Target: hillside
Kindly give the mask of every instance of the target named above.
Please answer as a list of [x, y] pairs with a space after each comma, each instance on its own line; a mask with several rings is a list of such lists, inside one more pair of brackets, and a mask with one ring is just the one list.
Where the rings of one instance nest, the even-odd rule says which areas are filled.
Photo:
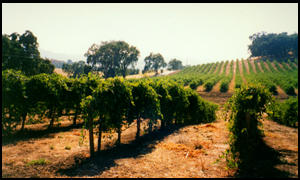
[[177, 73], [168, 77], [169, 78], [181, 83], [185, 86], [193, 87], [202, 97], [214, 102], [224, 104], [228, 98], [232, 96], [235, 88], [251, 83], [260, 83], [270, 90], [277, 99], [286, 99], [290, 96], [294, 96], [298, 94], [298, 60], [284, 62], [255, 60], [251, 59], [243, 60], [237, 60], [203, 64], [188, 67]]

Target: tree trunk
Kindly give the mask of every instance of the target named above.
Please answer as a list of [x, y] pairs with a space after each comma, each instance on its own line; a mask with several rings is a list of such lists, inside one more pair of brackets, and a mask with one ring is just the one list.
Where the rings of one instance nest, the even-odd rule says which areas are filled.
[[49, 124], [48, 129], [51, 129], [53, 126], [55, 117], [54, 113], [55, 115], [54, 110], [55, 109], [51, 108], [50, 113], [51, 121], [50, 122], [50, 126]]
[[117, 143], [118, 147], [121, 143], [121, 128], [120, 126], [117, 130], [118, 136]]
[[98, 143], [98, 153], [99, 153], [101, 149], [101, 145], [102, 133], [102, 125], [100, 117], [99, 118], [99, 130]]
[[77, 125], [76, 124], [77, 117], [78, 111], [78, 109], [80, 108], [76, 107], [75, 114], [73, 121], [73, 126]]
[[148, 130], [150, 134], [152, 131], [152, 127], [153, 123], [152, 122], [152, 118], [151, 120], [150, 118], [149, 122], [148, 126], [149, 124]]
[[27, 111], [25, 114], [25, 111], [22, 115], [22, 124], [21, 131], [23, 131], [24, 130], [25, 122], [27, 114]]
[[140, 117], [138, 114], [137, 119], [137, 127], [136, 138], [137, 140], [140, 136]]
[[94, 145], [93, 130], [93, 119], [92, 117], [88, 117], [89, 132], [89, 136], [90, 152], [90, 157], [94, 156]]
[[123, 70], [122, 74], [124, 79], [126, 76], [126, 70]]

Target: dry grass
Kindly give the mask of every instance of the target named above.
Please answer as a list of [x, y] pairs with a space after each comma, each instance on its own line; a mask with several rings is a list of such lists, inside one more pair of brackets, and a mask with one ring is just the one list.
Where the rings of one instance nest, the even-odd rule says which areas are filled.
[[66, 77], [68, 77], [68, 73], [64, 72], [61, 68], [55, 68], [54, 70], [54, 74], [55, 73], [62, 75]]
[[[88, 160], [89, 156], [88, 132], [84, 130], [85, 137], [80, 145], [81, 132], [81, 128], [75, 128], [64, 131], [51, 133], [39, 138], [29, 139], [2, 146], [2, 177], [91, 177], [96, 178], [131, 177], [135, 178], [146, 177], [162, 178], [166, 177], [203, 178], [208, 178], [231, 177], [235, 171], [225, 169], [226, 166], [225, 159], [220, 159], [219, 163], [215, 163], [228, 147], [228, 132], [221, 109], [217, 113], [217, 120], [212, 123], [186, 126], [166, 135], [160, 135], [152, 140], [146, 139], [140, 142], [137, 142], [137, 146], [130, 146], [135, 139], [136, 129], [136, 122], [132, 123], [129, 127], [123, 127], [121, 142], [128, 148], [120, 151], [116, 154], [115, 150], [109, 151], [109, 149], [114, 149], [114, 145], [117, 138], [117, 133], [103, 133], [101, 150], [106, 153], [97, 162]], [[298, 129], [287, 127], [265, 119], [263, 122], [265, 134], [264, 140], [268, 146], [273, 148], [281, 153], [281, 157], [285, 163], [276, 165], [277, 169], [291, 172], [291, 177], [298, 177]], [[225, 103], [229, 96], [211, 93], [210, 98], [215, 100], [219, 104]], [[64, 128], [72, 123], [66, 116], [61, 123]], [[142, 122], [142, 134], [146, 133], [143, 129], [147, 127], [147, 120]], [[69, 175], [60, 170], [70, 169], [74, 175]], [[37, 124], [25, 127], [35, 129], [43, 125]], [[43, 159], [42, 163], [35, 163], [29, 166], [26, 164]], [[203, 98], [209, 98], [209, 93], [204, 94]], [[95, 145], [97, 148], [97, 136], [95, 133]]]

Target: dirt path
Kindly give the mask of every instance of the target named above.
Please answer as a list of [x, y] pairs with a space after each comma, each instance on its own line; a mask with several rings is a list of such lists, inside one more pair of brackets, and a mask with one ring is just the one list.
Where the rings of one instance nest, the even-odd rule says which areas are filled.
[[245, 65], [247, 73], [250, 74], [248, 65], [248, 61], [247, 63], [248, 60], [244, 60], [244, 62], [243, 62]]
[[249, 60], [250, 63], [252, 67], [254, 73], [256, 74], [257, 73], [255, 65], [253, 60]]
[[283, 70], [286, 71], [287, 69], [286, 70], [282, 64], [278, 62], [279, 67]]
[[222, 74], [224, 70], [224, 68], [225, 62], [224, 62], [221, 67], [219, 74]]
[[281, 162], [275, 165], [274, 168], [279, 170], [280, 171], [284, 172], [285, 171], [289, 173], [289, 177], [297, 178], [298, 176], [298, 129], [285, 126], [269, 120], [264, 120], [263, 123], [265, 135], [264, 140], [268, 146], [269, 146], [279, 152], [280, 155], [279, 158]]
[[[65, 132], [53, 133], [44, 138], [24, 141], [9, 145], [2, 146], [2, 177], [83, 177], [102, 178], [131, 177], [135, 178], [140, 177], [151, 177], [164, 178], [162, 177], [210, 178], [231, 177], [234, 175], [234, 171], [224, 169], [225, 165], [225, 159], [219, 159], [219, 157], [228, 147], [228, 131], [223, 117], [222, 108], [217, 113], [217, 120], [211, 123], [181, 127], [175, 129], [171, 131], [158, 131], [151, 135], [145, 135], [141, 141], [133, 143], [136, 128], [134, 123], [127, 129], [122, 132], [122, 146], [118, 148], [113, 148], [112, 145], [116, 138], [116, 134], [105, 133], [102, 147], [103, 151], [93, 160], [89, 160], [87, 136], [82, 146], [78, 145], [80, 135], [80, 129], [75, 129]], [[279, 153], [280, 161], [267, 168], [275, 169], [280, 175], [284, 175], [289, 172], [288, 177], [298, 177], [298, 129], [286, 127], [264, 118], [263, 122], [265, 135], [264, 140], [267, 145]], [[25, 165], [32, 160], [40, 159], [42, 158], [46, 159], [47, 164], [39, 165]], [[146, 127], [145, 122], [141, 127]], [[66, 146], [72, 147], [66, 150]], [[220, 161], [215, 163], [218, 158]], [[268, 165], [263, 164], [264, 168]]]
[[[9, 145], [2, 146], [2, 177], [91, 177], [95, 178], [100, 177], [183, 177], [225, 177], [233, 173], [225, 170], [225, 160], [214, 163], [225, 150], [228, 146], [226, 142], [228, 138], [228, 131], [219, 110], [217, 113], [217, 121], [207, 124], [186, 126], [167, 133], [163, 131], [152, 135], [145, 138], [136, 144], [132, 143], [135, 138], [135, 123], [122, 133], [122, 141], [123, 145], [119, 148], [113, 148], [113, 143], [116, 139], [116, 133], [110, 134], [104, 132], [103, 139], [102, 149], [112, 148], [111, 150], [102, 150], [103, 155], [96, 156], [95, 160], [89, 160], [87, 136], [80, 147], [79, 145], [80, 133], [80, 129], [74, 129], [70, 131], [50, 134], [44, 138], [24, 141]], [[46, 159], [46, 164], [38, 165], [27, 165], [27, 163], [33, 160], [37, 160], [42, 158]]]
[[[285, 63], [288, 68], [290, 68], [287, 70], [292, 70], [292, 67], [287, 63], [283, 62], [281, 63]], [[295, 64], [294, 63], [294, 65], [295, 65]]]
[[211, 91], [212, 92], [219, 92], [220, 90], [221, 81], [218, 81], [213, 87]]
[[231, 82], [229, 83], [229, 87], [228, 92], [233, 93], [234, 93], [235, 85], [236, 70], [237, 65], [235, 60], [233, 63], [233, 76]]
[[271, 71], [267, 63], [265, 62], [263, 62], [265, 66], [269, 73], [270, 71], [271, 73]]
[[231, 61], [229, 61], [226, 67], [226, 69], [225, 74], [228, 75], [229, 74]]
[[213, 73], [214, 74], [216, 74], [218, 69], [220, 65], [220, 63], [218, 63]]
[[242, 61], [240, 59], [239, 64], [240, 75], [242, 79], [244, 84], [248, 83], [247, 82], [244, 76], [243, 75]]
[[287, 99], [289, 97], [280, 86], [276, 86], [277, 90], [278, 93], [277, 98], [282, 99]]
[[259, 68], [262, 73], [264, 72], [264, 71], [261, 66], [260, 62], [257, 62]]
[[275, 71], [279, 72], [277, 71], [279, 71], [275, 65], [274, 62], [271, 62], [272, 67], [276, 70]]

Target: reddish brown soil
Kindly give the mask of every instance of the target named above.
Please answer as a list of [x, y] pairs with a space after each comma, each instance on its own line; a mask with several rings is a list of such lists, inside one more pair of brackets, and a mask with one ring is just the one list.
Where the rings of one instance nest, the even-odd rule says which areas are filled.
[[214, 74], [216, 74], [218, 69], [220, 65], [220, 64], [219, 62], [215, 69], [213, 73]]
[[256, 74], [257, 73], [255, 65], [253, 60], [249, 60], [252, 67], [254, 73]]
[[247, 83], [245, 77], [244, 78], [243, 73], [242, 62], [240, 59], [239, 64], [239, 66], [240, 74], [244, 84], [246, 84]]
[[282, 64], [278, 62], [279, 67], [283, 70], [288, 70], [284, 68]]
[[264, 72], [261, 66], [260, 62], [257, 63], [259, 68], [261, 72]]
[[[131, 124], [129, 127], [124, 127], [121, 141], [123, 145], [119, 148], [115, 148], [114, 145], [117, 137], [117, 133], [104, 133], [102, 144], [102, 155], [96, 156], [95, 160], [89, 160], [88, 139], [88, 134], [86, 130], [84, 131], [85, 137], [81, 145], [80, 143], [80, 128], [73, 128], [48, 133], [41, 137], [36, 137], [17, 141], [11, 144], [2, 145], [2, 177], [94, 177], [92, 178], [103, 177], [192, 177], [205, 178], [230, 177], [234, 175], [234, 171], [225, 169], [225, 159], [221, 159], [217, 164], [216, 162], [228, 146], [228, 132], [222, 108], [217, 113], [217, 121], [207, 124], [186, 126], [172, 131], [161, 132], [148, 136], [144, 130], [141, 137], [148, 137], [143, 140], [135, 143], [136, 123]], [[280, 172], [287, 171], [290, 173], [287, 177], [298, 177], [298, 129], [287, 127], [265, 119], [263, 122], [266, 136], [264, 138], [266, 144], [280, 153], [281, 163], [272, 165], [272, 168], [276, 169]], [[224, 104], [232, 94], [228, 93], [213, 92], [209, 93], [203, 92], [198, 92], [204, 99], [211, 100], [220, 105]], [[25, 127], [28, 129], [47, 129], [48, 123], [28, 126]], [[48, 162], [41, 165], [28, 165], [27, 163], [33, 160], [37, 160], [43, 158]], [[69, 127], [72, 122], [65, 118], [61, 122], [60, 128]], [[97, 148], [97, 136], [95, 133], [95, 144]], [[147, 127], [146, 122], [144, 122], [141, 127]]]
[[231, 61], [229, 61], [227, 65], [225, 71], [226, 69], [225, 74], [228, 75], [230, 70], [230, 65]]
[[221, 67], [219, 74], [222, 74], [224, 70], [224, 68], [225, 62], [224, 62]]
[[250, 72], [249, 71], [248, 62], [247, 61], [249, 60], [244, 60], [243, 64], [244, 62], [246, 69], [246, 70], [249, 75]]
[[274, 71], [279, 71], [275, 65], [274, 62], [271, 62], [272, 67], [276, 70]]
[[233, 64], [233, 76], [231, 82], [229, 83], [229, 87], [228, 91], [229, 93], [233, 93], [235, 88], [235, 83], [236, 69], [237, 68], [236, 61], [234, 61]]
[[270, 73], [271, 71], [267, 63], [265, 62], [263, 62], [266, 68]]

